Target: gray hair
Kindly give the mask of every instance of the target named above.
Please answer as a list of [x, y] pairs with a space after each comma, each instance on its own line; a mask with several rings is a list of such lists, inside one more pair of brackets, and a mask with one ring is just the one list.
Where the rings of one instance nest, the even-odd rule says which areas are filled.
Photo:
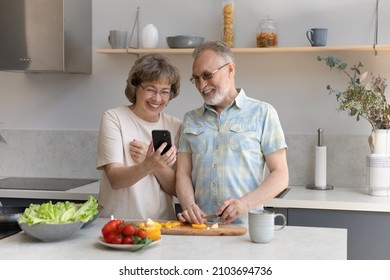
[[125, 90], [125, 94], [128, 99], [131, 103], [136, 103], [136, 90], [141, 83], [144, 82], [163, 81], [171, 85], [171, 94], [169, 100], [173, 99], [179, 95], [180, 85], [180, 75], [178, 69], [170, 62], [168, 58], [159, 54], [147, 54], [137, 59], [134, 64], [129, 73]]
[[234, 62], [235, 62], [235, 59], [233, 54], [231, 50], [224, 42], [220, 41], [206, 41], [195, 48], [192, 54], [192, 56], [195, 60], [199, 58], [205, 51], [210, 50], [216, 53], [217, 55], [222, 57], [229, 61]]

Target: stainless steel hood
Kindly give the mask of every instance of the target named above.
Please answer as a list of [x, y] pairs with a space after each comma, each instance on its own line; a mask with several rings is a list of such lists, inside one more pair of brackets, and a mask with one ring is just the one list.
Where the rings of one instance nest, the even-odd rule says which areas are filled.
[[40, 72], [67, 73], [91, 73], [92, 65], [92, 15], [91, 0], [0, 0], [0, 70], [5, 71]]
[[0, 189], [8, 189], [31, 190], [59, 191], [66, 191], [71, 189], [80, 187], [84, 185], [90, 184], [98, 181], [98, 179], [90, 179], [64, 178], [55, 178], [33, 177], [7, 177], [0, 180]]

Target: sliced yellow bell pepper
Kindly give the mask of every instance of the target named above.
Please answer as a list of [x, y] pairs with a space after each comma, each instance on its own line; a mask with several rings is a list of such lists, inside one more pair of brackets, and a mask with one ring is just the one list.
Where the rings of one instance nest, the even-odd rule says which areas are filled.
[[192, 224], [192, 228], [199, 229], [206, 229], [207, 228], [206, 224]]
[[181, 226], [184, 224], [180, 221], [166, 221], [168, 222], [161, 223], [161, 226], [164, 228], [168, 229]]
[[161, 239], [161, 224], [157, 222], [154, 222], [152, 219], [148, 218], [145, 225], [145, 223], [142, 223], [143, 227], [145, 230], [147, 234], [147, 237], [154, 241]]
[[147, 237], [154, 241], [161, 239], [161, 228], [160, 228], [156, 226], [154, 227], [146, 227], [146, 231]]

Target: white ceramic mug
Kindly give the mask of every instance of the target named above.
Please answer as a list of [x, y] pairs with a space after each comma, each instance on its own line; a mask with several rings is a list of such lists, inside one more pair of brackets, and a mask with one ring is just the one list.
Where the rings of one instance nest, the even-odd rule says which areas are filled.
[[[274, 235], [274, 231], [283, 229], [287, 225], [287, 220], [285, 216], [280, 213], [276, 214], [270, 211], [259, 209], [251, 209], [248, 214], [248, 219], [249, 235], [252, 242], [259, 243], [269, 243], [273, 239]], [[279, 225], [275, 226], [275, 219], [280, 216], [283, 220], [283, 224], [279, 226]]]
[[126, 49], [127, 47], [127, 31], [115, 30], [110, 30], [108, 39], [109, 43], [113, 49]]

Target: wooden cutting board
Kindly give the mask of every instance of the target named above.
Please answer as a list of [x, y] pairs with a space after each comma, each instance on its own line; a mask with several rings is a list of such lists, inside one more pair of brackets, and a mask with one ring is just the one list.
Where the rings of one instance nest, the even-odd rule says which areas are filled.
[[212, 229], [210, 224], [206, 225], [211, 229], [194, 229], [191, 225], [188, 224], [172, 228], [161, 228], [161, 233], [164, 235], [186, 235], [209, 236], [233, 236], [242, 235], [247, 232], [247, 228], [241, 226], [233, 225], [219, 225], [219, 228], [215, 229]]

